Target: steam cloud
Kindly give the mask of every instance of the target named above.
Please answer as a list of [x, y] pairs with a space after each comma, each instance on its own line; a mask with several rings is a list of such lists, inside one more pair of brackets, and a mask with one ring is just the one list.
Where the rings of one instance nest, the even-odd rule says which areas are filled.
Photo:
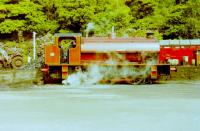
[[85, 71], [80, 70], [70, 75], [69, 75], [67, 79], [63, 81], [63, 84], [70, 85], [89, 85], [101, 83], [110, 83], [112, 84], [120, 82], [126, 81], [126, 83], [133, 84], [137, 83], [137, 79], [144, 80], [144, 78], [146, 78], [150, 71], [151, 65], [156, 64], [156, 60], [150, 60], [145, 63], [147, 64], [143, 66], [138, 68], [139, 67], [129, 66], [130, 62], [126, 60], [125, 59], [122, 55], [110, 53], [109, 55], [108, 53], [109, 58], [103, 65], [102, 63], [96, 64], [90, 64]]

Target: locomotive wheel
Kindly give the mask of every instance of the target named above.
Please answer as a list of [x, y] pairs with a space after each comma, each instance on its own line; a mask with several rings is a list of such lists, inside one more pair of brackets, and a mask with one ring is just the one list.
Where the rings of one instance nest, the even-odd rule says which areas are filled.
[[60, 83], [58, 84], [62, 83], [62, 78], [60, 77], [54, 78], [51, 76], [56, 75], [57, 77], [58, 74], [54, 72], [49, 74], [45, 74], [44, 73], [43, 78], [42, 80], [44, 84], [51, 84]]
[[58, 84], [62, 83], [62, 79], [53, 79], [48, 76], [44, 76], [42, 81], [40, 81], [44, 84], [53, 84], [57, 83]]
[[20, 56], [16, 56], [18, 57], [14, 57], [11, 62], [11, 64], [14, 69], [18, 69], [22, 67], [23, 65], [23, 58]]
[[132, 81], [133, 86], [134, 85], [137, 85], [142, 83], [143, 81], [144, 83], [144, 78], [140, 77], [136, 78]]
[[118, 78], [116, 79], [112, 79], [110, 83], [113, 84], [132, 84], [132, 79], [128, 78]]

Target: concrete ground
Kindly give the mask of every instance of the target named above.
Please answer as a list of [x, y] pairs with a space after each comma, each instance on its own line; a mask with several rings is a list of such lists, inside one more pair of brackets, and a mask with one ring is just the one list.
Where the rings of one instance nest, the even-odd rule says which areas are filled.
[[78, 131], [200, 131], [200, 81], [193, 81], [191, 82], [178, 82], [180, 83], [173, 82], [166, 84], [144, 85], [104, 85], [82, 86], [77, 87], [57, 85], [50, 85], [15, 88], [9, 88], [4, 86], [0, 86], [0, 131]]

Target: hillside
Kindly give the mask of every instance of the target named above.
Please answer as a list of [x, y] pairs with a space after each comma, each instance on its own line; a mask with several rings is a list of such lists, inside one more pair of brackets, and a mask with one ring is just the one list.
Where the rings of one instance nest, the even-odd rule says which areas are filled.
[[144, 36], [147, 31], [153, 31], [158, 39], [176, 39], [180, 38], [185, 39], [199, 38], [200, 34], [200, 0], [65, 0], [67, 1], [59, 0], [0, 0], [0, 39], [9, 39], [21, 41], [25, 39], [30, 39], [33, 31], [37, 32], [41, 36], [45, 35], [48, 33], [54, 34], [56, 32], [80, 32], [84, 34], [89, 31], [93, 31], [95, 35], [104, 36], [111, 33], [111, 29], [114, 25], [117, 36]]

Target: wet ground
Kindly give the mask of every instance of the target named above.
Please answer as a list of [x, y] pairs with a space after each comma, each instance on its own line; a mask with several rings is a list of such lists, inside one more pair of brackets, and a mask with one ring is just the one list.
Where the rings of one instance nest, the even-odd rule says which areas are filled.
[[191, 81], [189, 82], [172, 82], [165, 84], [143, 85], [104, 85], [82, 86], [77, 87], [73, 86], [54, 85], [32, 86], [24, 88], [10, 88], [3, 86], [0, 87], [0, 131], [81, 131], [200, 131], [200, 81]]

